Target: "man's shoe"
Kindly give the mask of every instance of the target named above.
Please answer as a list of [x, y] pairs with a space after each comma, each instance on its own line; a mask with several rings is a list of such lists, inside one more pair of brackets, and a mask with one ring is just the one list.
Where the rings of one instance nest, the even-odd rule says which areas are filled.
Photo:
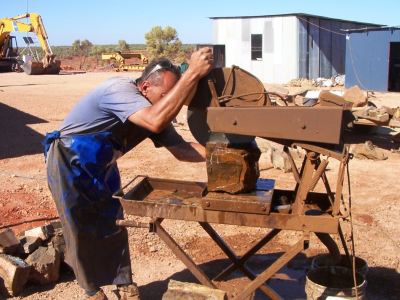
[[108, 300], [107, 296], [104, 293], [102, 289], [98, 289], [100, 290], [95, 294], [91, 296], [87, 296], [86, 300]]
[[117, 295], [119, 299], [124, 300], [140, 300], [139, 294], [139, 290], [136, 284], [134, 283], [129, 285], [118, 286]]

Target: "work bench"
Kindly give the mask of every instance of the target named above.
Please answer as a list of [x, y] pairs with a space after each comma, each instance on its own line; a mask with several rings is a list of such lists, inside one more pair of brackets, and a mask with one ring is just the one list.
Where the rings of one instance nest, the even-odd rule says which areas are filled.
[[[293, 190], [281, 190], [274, 187], [274, 180], [259, 179], [255, 190], [250, 193], [231, 195], [226, 193], [208, 192], [206, 183], [172, 180], [139, 176], [124, 188], [128, 191], [118, 197], [126, 215], [146, 217], [150, 217], [152, 221], [148, 225], [122, 219], [119, 224], [125, 226], [147, 226], [157, 234], [197, 279], [202, 285], [215, 288], [215, 281], [221, 280], [234, 271], [239, 270], [251, 280], [234, 299], [246, 299], [258, 289], [272, 299], [282, 299], [266, 282], [297, 255], [309, 247], [310, 233], [314, 233], [334, 257], [341, 255], [338, 246], [330, 235], [339, 235], [346, 253], [349, 254], [340, 225], [341, 212], [339, 211], [345, 170], [349, 159], [349, 155], [347, 147], [340, 153], [330, 151], [316, 146], [300, 144], [307, 152], [299, 172], [291, 157], [296, 186]], [[168, 219], [198, 222], [201, 226], [231, 261], [231, 265], [222, 271], [215, 278], [210, 279], [172, 237], [162, 225], [163, 219]], [[286, 230], [302, 232], [301, 237], [293, 244], [275, 261], [257, 276], [245, 263], [262, 248], [273, 242], [273, 237]], [[224, 224], [272, 229], [240, 257], [235, 253], [213, 227], [213, 224]], [[325, 173], [329, 159], [336, 159], [340, 161], [335, 192], [332, 192]], [[326, 193], [312, 192], [320, 178], [326, 189]]]

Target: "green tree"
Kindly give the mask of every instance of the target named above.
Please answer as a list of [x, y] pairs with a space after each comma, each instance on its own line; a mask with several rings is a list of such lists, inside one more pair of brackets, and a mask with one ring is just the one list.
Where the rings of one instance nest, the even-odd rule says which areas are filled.
[[121, 51], [129, 51], [129, 47], [128, 43], [124, 40], [119, 40], [118, 43], [118, 50]]
[[79, 40], [75, 40], [72, 45], [72, 51], [74, 55], [77, 55], [81, 57], [79, 68], [79, 69], [83, 69], [82, 68], [85, 63], [87, 58], [90, 54], [91, 48], [92, 50], [93, 45], [90, 41], [86, 39], [82, 41], [78, 39]]
[[185, 52], [182, 46], [182, 43], [179, 39], [177, 33], [175, 29], [169, 26], [163, 28], [160, 26], [154, 26], [149, 32], [145, 34], [146, 46], [146, 50], [148, 51], [150, 59], [165, 57], [177, 63], [182, 63], [185, 59]]

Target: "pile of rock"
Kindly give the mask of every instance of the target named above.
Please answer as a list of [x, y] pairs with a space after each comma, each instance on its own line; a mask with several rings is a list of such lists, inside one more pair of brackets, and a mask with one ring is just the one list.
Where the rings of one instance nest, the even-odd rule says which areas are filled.
[[345, 79], [345, 75], [341, 74], [328, 78], [317, 78], [313, 80], [312, 81], [312, 85], [316, 87], [327, 87], [344, 86]]
[[309, 87], [313, 86], [313, 84], [312, 80], [305, 78], [300, 78], [296, 79], [293, 79], [288, 82], [287, 86], [294, 87]]
[[288, 86], [293, 87], [308, 87], [312, 86], [317, 87], [327, 87], [344, 86], [345, 79], [345, 75], [341, 74], [336, 75], [330, 78], [324, 78], [320, 77], [315, 79], [299, 78], [290, 80], [287, 84]]
[[11, 228], [0, 230], [0, 295], [15, 296], [21, 292], [28, 281], [38, 284], [43, 285], [58, 281], [61, 262], [64, 261], [65, 245], [60, 222], [53, 222], [47, 225], [27, 230], [22, 237], [17, 237]]

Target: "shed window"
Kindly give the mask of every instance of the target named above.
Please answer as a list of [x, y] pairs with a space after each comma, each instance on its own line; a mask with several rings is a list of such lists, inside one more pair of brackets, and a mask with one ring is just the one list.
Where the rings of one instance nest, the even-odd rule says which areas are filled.
[[252, 34], [251, 37], [251, 60], [262, 60], [262, 34]]

